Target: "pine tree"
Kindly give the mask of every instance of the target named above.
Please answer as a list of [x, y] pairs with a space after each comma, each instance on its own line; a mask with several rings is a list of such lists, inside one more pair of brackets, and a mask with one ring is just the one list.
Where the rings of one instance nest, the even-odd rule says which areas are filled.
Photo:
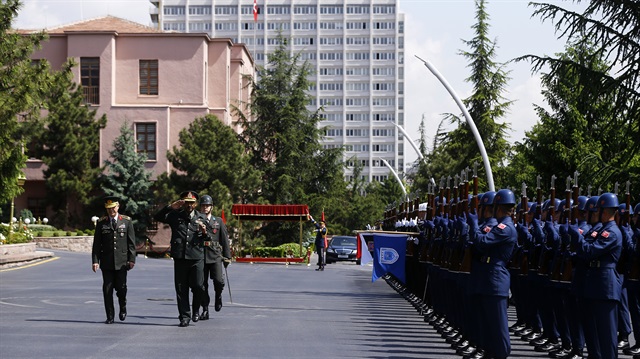
[[[591, 139], [602, 142], [604, 150], [586, 153], [576, 152], [584, 156], [583, 160], [597, 165], [595, 178], [603, 184], [603, 188], [612, 188], [614, 180], [622, 183], [629, 181], [632, 186], [632, 193], [640, 193], [640, 118], [640, 73], [638, 66], [640, 59], [640, 6], [637, 0], [608, 1], [604, 0], [591, 0], [585, 2], [588, 6], [581, 12], [565, 9], [556, 4], [532, 3], [535, 8], [534, 16], [538, 16], [544, 21], [551, 21], [560, 38], [566, 39], [568, 48], [579, 49], [589, 49], [588, 54], [582, 50], [582, 56], [574, 56], [570, 53], [553, 56], [528, 55], [520, 57], [517, 61], [528, 60], [532, 62], [534, 72], [547, 71], [549, 77], [560, 82], [567, 73], [573, 79], [577, 79], [587, 87], [578, 89], [582, 96], [591, 98], [596, 103], [607, 103], [608, 114], [593, 107], [589, 110], [600, 113], [603, 117], [590, 117], [586, 111], [582, 113], [590, 121], [594, 121], [602, 125]], [[563, 143], [571, 143], [573, 138], [564, 138]], [[574, 96], [569, 95], [571, 101], [577, 100]], [[530, 144], [538, 140], [533, 137]], [[638, 200], [638, 195], [633, 199]], [[605, 123], [600, 119], [606, 119]]]
[[[175, 147], [166, 155], [175, 170], [168, 175], [158, 178], [156, 193], [161, 189], [173, 196], [185, 190], [193, 190], [211, 195], [214, 202], [214, 209], [220, 210], [224, 208], [228, 211], [233, 203], [244, 203], [255, 196], [260, 180], [260, 173], [251, 166], [244, 147], [231, 127], [225, 125], [216, 117], [211, 115], [196, 119], [185, 129], [179, 133], [180, 147]], [[167, 203], [176, 197], [158, 196]]]
[[[106, 126], [106, 115], [96, 118], [96, 110], [91, 110], [84, 103], [83, 91], [73, 80], [72, 71], [62, 71], [55, 74], [52, 87], [45, 104], [48, 114], [45, 120], [46, 129], [41, 140], [40, 157], [47, 166], [44, 175], [46, 182], [48, 201], [55, 211], [54, 223], [61, 228], [85, 224], [89, 218], [83, 218], [81, 209], [70, 206], [74, 203], [87, 204], [91, 201], [91, 193], [102, 170], [95, 161], [99, 150], [100, 136], [99, 131]], [[67, 65], [73, 65], [70, 59]]]
[[[465, 80], [473, 84], [474, 89], [472, 95], [463, 101], [477, 128], [482, 139], [494, 173], [498, 172], [499, 178], [500, 166], [504, 166], [510, 146], [506, 138], [509, 124], [498, 122], [507, 112], [512, 102], [507, 100], [502, 96], [508, 80], [508, 73], [504, 69], [504, 65], [497, 63], [493, 60], [496, 56], [496, 44], [488, 37], [489, 27], [489, 16], [485, 8], [485, 0], [478, 0], [476, 4], [476, 22], [472, 27], [476, 33], [473, 39], [465, 42], [472, 50], [460, 52], [463, 56], [470, 60], [471, 75]], [[475, 162], [482, 163], [482, 159], [474, 136], [464, 117], [450, 114], [446, 118], [450, 123], [457, 124], [457, 128], [447, 133], [442, 133], [442, 140], [429, 156], [430, 171], [435, 177], [448, 176], [460, 172]]]
[[[319, 127], [321, 109], [313, 111], [306, 109], [312, 97], [307, 93], [310, 84], [308, 77], [311, 70], [308, 62], [299, 63], [299, 54], [291, 55], [283, 37], [279, 36], [279, 46], [269, 57], [268, 65], [264, 68], [259, 69], [260, 79], [250, 81], [251, 92], [251, 102], [235, 109], [235, 113], [239, 116], [239, 123], [243, 129], [241, 136], [247, 150], [252, 155], [250, 163], [262, 172], [260, 192], [263, 201], [274, 204], [307, 203], [313, 199], [314, 207], [324, 202], [317, 199], [317, 194], [329, 198], [340, 195], [345, 187], [342, 168], [342, 149], [323, 149], [319, 142], [325, 131]], [[271, 222], [261, 230], [272, 244], [278, 244], [297, 238], [299, 229], [297, 224]], [[312, 212], [319, 213], [321, 208], [311, 208]], [[327, 217], [332, 218], [331, 209], [327, 209]]]
[[18, 178], [26, 164], [27, 157], [23, 152], [23, 145], [31, 141], [32, 132], [27, 128], [31, 121], [36, 118], [46, 90], [50, 83], [50, 68], [47, 62], [32, 63], [30, 56], [47, 37], [42, 33], [27, 35], [23, 35], [11, 30], [11, 24], [22, 4], [17, 0], [0, 1], [0, 129], [0, 183], [0, 203], [6, 203], [22, 192], [22, 188], [18, 186]]
[[114, 140], [113, 149], [109, 152], [111, 159], [104, 161], [106, 171], [101, 178], [102, 182], [101, 186], [106, 195], [117, 196], [120, 200], [120, 213], [131, 216], [136, 236], [136, 241], [140, 243], [145, 241], [147, 228], [150, 222], [149, 214], [151, 193], [151, 172], [144, 167], [147, 159], [146, 154], [137, 152], [134, 134], [130, 123], [124, 122], [120, 129], [120, 135]]

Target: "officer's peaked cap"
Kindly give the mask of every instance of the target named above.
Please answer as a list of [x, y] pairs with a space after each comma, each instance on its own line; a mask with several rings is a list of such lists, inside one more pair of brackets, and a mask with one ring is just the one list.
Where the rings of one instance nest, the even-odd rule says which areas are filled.
[[197, 192], [193, 191], [185, 191], [180, 194], [180, 198], [186, 202], [195, 202], [198, 200], [199, 196]]
[[103, 199], [104, 203], [104, 207], [108, 209], [109, 208], [113, 208], [119, 205], [119, 198], [116, 196], [105, 196]]

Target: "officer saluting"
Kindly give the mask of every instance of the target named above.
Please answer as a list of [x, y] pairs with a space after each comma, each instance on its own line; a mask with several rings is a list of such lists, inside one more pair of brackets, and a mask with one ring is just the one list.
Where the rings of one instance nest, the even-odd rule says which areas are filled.
[[119, 319], [124, 322], [127, 314], [126, 306], [127, 280], [127, 271], [134, 267], [136, 254], [134, 229], [130, 217], [118, 213], [119, 207], [118, 197], [108, 196], [103, 199], [107, 215], [100, 218], [96, 225], [92, 249], [92, 269], [95, 273], [99, 267], [102, 273], [103, 281], [103, 291], [104, 303], [107, 319], [105, 323], [111, 325], [114, 321], [114, 309], [113, 294], [114, 288], [118, 298], [120, 310]]
[[226, 268], [231, 260], [231, 256], [227, 229], [221, 218], [212, 216], [211, 213], [213, 202], [212, 197], [208, 195], [203, 195], [200, 202], [201, 212], [205, 219], [207, 234], [204, 244], [205, 253], [204, 258], [204, 289], [202, 299], [203, 312], [200, 316], [201, 321], [209, 319], [209, 312], [208, 307], [210, 303], [210, 297], [208, 291], [208, 277], [213, 280], [215, 295], [215, 311], [219, 311], [222, 307], [222, 293], [225, 284], [222, 272], [222, 264]]
[[[204, 217], [195, 209], [199, 194], [193, 191], [181, 192], [180, 199], [161, 209], [154, 217], [156, 221], [169, 224], [172, 230], [170, 253], [174, 261], [174, 282], [179, 313], [180, 327], [188, 327], [191, 319], [196, 323], [199, 319], [198, 312], [204, 287], [203, 282], [204, 253], [203, 244], [207, 231], [197, 223], [202, 222]], [[189, 292], [190, 287], [193, 292], [193, 317], [190, 311]]]

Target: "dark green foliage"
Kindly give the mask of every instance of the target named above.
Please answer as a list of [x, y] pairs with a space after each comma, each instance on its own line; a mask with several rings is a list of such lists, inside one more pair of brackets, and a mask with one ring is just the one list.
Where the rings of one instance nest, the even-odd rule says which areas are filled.
[[11, 24], [21, 6], [19, 1], [15, 0], [0, 1], [0, 129], [0, 203], [6, 203], [23, 191], [18, 185], [17, 179], [25, 165], [27, 157], [23, 152], [22, 145], [31, 141], [32, 131], [28, 130], [28, 122], [38, 115], [38, 110], [49, 84], [49, 67], [47, 62], [32, 63], [30, 56], [38, 48], [46, 36], [42, 33], [24, 36], [11, 31]]
[[[322, 130], [317, 127], [320, 120], [318, 111], [309, 111], [306, 107], [311, 98], [306, 91], [310, 84], [307, 78], [311, 69], [308, 63], [299, 64], [298, 55], [291, 56], [287, 48], [285, 39], [280, 36], [280, 45], [269, 57], [269, 64], [260, 70], [260, 79], [251, 83], [252, 92], [250, 104], [242, 104], [234, 110], [239, 117], [239, 123], [243, 128], [241, 138], [251, 156], [251, 164], [261, 172], [260, 195], [262, 201], [273, 204], [310, 204], [312, 214], [318, 217], [328, 198], [340, 195], [344, 185], [341, 154], [341, 149], [323, 149], [320, 143]], [[277, 244], [287, 242], [299, 236], [299, 227], [297, 223], [270, 222], [261, 229], [259, 235], [265, 235], [268, 244]]]
[[520, 151], [525, 153], [529, 160], [532, 156], [530, 152], [545, 153], [545, 163], [534, 162], [537, 169], [547, 177], [552, 173], [563, 175], [574, 170], [581, 171], [584, 185], [592, 185], [594, 189], [613, 190], [615, 182], [619, 182], [623, 191], [626, 180], [630, 182], [634, 202], [639, 200], [640, 184], [640, 73], [637, 68], [640, 58], [640, 2], [633, 0], [608, 1], [600, 0], [590, 0], [585, 10], [581, 13], [564, 9], [557, 4], [533, 3], [536, 10], [534, 14], [544, 21], [551, 21], [559, 34], [566, 39], [568, 44], [566, 52], [555, 57], [531, 55], [523, 56], [516, 60], [531, 60], [535, 72], [543, 70], [549, 71], [543, 77], [545, 99], [551, 108], [549, 112], [539, 107], [540, 122], [531, 132]]
[[[540, 120], [528, 134], [524, 142], [518, 149], [543, 178], [550, 178], [553, 174], [562, 179], [573, 175], [573, 171], [579, 171], [582, 186], [591, 185], [595, 189], [600, 187], [606, 191], [613, 191], [615, 182], [620, 182], [622, 186], [626, 180], [632, 181], [631, 193], [638, 193], [638, 181], [640, 181], [640, 154], [631, 152], [633, 145], [628, 136], [628, 128], [619, 126], [625, 115], [615, 110], [617, 93], [617, 88], [602, 89], [607, 86], [602, 76], [593, 76], [601, 71], [606, 71], [607, 65], [604, 58], [593, 57], [594, 48], [576, 45], [580, 47], [570, 47], [559, 57], [564, 65], [555, 67], [553, 74], [542, 73], [543, 92], [549, 111], [542, 107], [536, 107]], [[591, 68], [590, 75], [572, 65], [578, 62], [582, 68]]]
[[120, 213], [131, 216], [136, 236], [136, 241], [141, 244], [146, 238], [146, 230], [151, 220], [150, 216], [151, 184], [151, 172], [145, 168], [147, 156], [143, 153], [138, 153], [136, 149], [136, 143], [133, 130], [129, 122], [125, 122], [120, 129], [120, 134], [113, 143], [113, 148], [109, 153], [111, 158], [104, 162], [106, 171], [101, 178], [101, 186], [105, 195], [116, 196], [120, 198]]
[[[504, 69], [504, 65], [497, 63], [493, 60], [496, 56], [496, 44], [488, 38], [489, 24], [489, 17], [485, 10], [484, 0], [476, 1], [476, 23], [472, 27], [475, 32], [475, 38], [464, 43], [472, 49], [460, 53], [470, 61], [471, 74], [466, 80], [474, 85], [473, 94], [463, 102], [475, 124], [484, 144], [495, 177], [501, 171], [509, 149], [509, 144], [506, 138], [509, 125], [498, 121], [505, 116], [511, 103], [502, 96], [508, 80], [508, 74]], [[433, 175], [437, 184], [442, 177], [454, 176], [477, 161], [481, 168], [483, 163], [477, 143], [469, 126], [464, 116], [449, 114], [444, 119], [457, 126], [455, 130], [445, 133], [440, 128], [434, 141], [434, 148], [427, 158], [429, 165], [427, 172]]]
[[176, 199], [178, 194], [185, 190], [192, 190], [199, 191], [200, 195], [208, 194], [213, 198], [214, 206], [214, 215], [219, 215], [219, 211], [225, 208], [229, 215], [232, 203], [245, 203], [256, 196], [255, 192], [260, 180], [260, 173], [249, 164], [249, 157], [244, 151], [244, 147], [231, 127], [226, 126], [213, 115], [209, 115], [202, 118], [198, 118], [179, 134], [180, 147], [175, 147], [166, 155], [175, 169], [170, 175], [159, 176], [155, 191], [161, 205]]
[[[46, 182], [48, 201], [55, 211], [54, 224], [60, 228], [85, 224], [87, 219], [81, 210], [70, 207], [70, 203], [88, 204], [91, 200], [91, 193], [102, 170], [97, 165], [92, 165], [91, 161], [98, 156], [100, 136], [98, 132], [106, 126], [106, 115], [96, 119], [96, 110], [91, 110], [85, 105], [82, 89], [74, 82], [71, 71], [67, 70], [54, 74], [53, 82], [45, 103], [48, 113], [46, 120], [46, 128], [39, 142], [41, 146], [37, 152], [47, 168], [44, 172]], [[71, 68], [73, 63], [69, 61], [65, 67]]]

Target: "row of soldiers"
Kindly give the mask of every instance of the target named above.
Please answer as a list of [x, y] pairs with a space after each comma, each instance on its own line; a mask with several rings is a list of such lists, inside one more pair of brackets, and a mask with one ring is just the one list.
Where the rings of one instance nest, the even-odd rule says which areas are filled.
[[[619, 350], [640, 358], [640, 345], [629, 346], [628, 336], [633, 332], [640, 335], [640, 259], [640, 246], [636, 249], [635, 243], [640, 239], [640, 222], [630, 205], [628, 186], [625, 201], [621, 204], [616, 193], [605, 193], [598, 196], [580, 195], [576, 173], [573, 179], [568, 178], [564, 199], [556, 198], [554, 176], [547, 200], [543, 200], [539, 177], [535, 201], [529, 201], [524, 183], [519, 202], [511, 189], [478, 193], [474, 169], [473, 194], [469, 193], [468, 176], [464, 171], [451, 186], [442, 179], [438, 191], [431, 185], [427, 202], [422, 204], [416, 199], [386, 211], [382, 229], [417, 232], [418, 243], [407, 241], [407, 297], [458, 353], [467, 358], [507, 358], [511, 349], [509, 332], [532, 345], [537, 352], [545, 352], [552, 358], [582, 358], [587, 351], [589, 358], [616, 358]], [[515, 304], [517, 322], [508, 328], [507, 303]]]

